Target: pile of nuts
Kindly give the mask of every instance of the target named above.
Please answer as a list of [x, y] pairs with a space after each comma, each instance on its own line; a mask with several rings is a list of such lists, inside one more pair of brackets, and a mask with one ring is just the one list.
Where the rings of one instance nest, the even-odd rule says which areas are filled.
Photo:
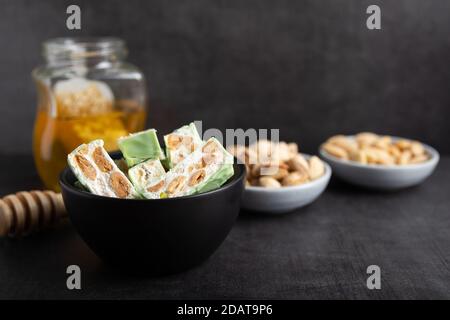
[[429, 156], [424, 147], [420, 142], [403, 139], [394, 140], [389, 136], [380, 136], [376, 134], [368, 132], [356, 134], [353, 139], [343, 135], [337, 135], [330, 138], [322, 145], [322, 149], [334, 157], [345, 160], [355, 161], [364, 164], [389, 165], [403, 165], [420, 163], [428, 160]]
[[240, 162], [245, 164], [247, 172], [246, 182], [246, 186], [257, 186], [269, 188], [277, 188], [296, 185], [303, 184], [321, 177], [325, 171], [325, 167], [323, 163], [317, 156], [313, 156], [307, 159], [298, 152], [298, 145], [295, 143], [288, 143], [284, 142], [276, 143], [266, 140], [259, 140], [248, 147], [237, 145], [227, 148], [229, 152], [235, 156]]
[[72, 91], [55, 93], [57, 104], [59, 117], [72, 117], [89, 116], [103, 114], [113, 111], [113, 103], [110, 98], [105, 96], [97, 85], [91, 84], [82, 90], [71, 92]]

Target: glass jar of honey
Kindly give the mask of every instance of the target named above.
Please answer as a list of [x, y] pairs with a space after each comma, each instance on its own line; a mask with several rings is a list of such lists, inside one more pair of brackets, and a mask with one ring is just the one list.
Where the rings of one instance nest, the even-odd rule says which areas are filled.
[[67, 163], [67, 155], [80, 144], [97, 139], [103, 139], [107, 150], [112, 151], [117, 149], [117, 138], [144, 129], [146, 117], [146, 93], [144, 76], [138, 68], [124, 61], [127, 53], [124, 41], [114, 38], [59, 38], [46, 41], [43, 45], [45, 64], [35, 69], [32, 74], [37, 87], [38, 97], [38, 105], [33, 136], [33, 152], [37, 170], [46, 187], [58, 191], [58, 175]]

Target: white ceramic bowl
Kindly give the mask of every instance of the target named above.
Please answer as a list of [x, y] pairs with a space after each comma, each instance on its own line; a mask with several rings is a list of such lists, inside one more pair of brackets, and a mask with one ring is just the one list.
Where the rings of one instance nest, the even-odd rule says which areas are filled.
[[[325, 172], [322, 176], [310, 182], [301, 185], [278, 188], [268, 188], [253, 186], [248, 186], [245, 188], [241, 204], [242, 208], [253, 211], [276, 214], [285, 213], [307, 205], [317, 199], [327, 186], [331, 176], [331, 169], [329, 165], [324, 162]], [[309, 158], [309, 155], [304, 154], [305, 158]]]
[[[422, 143], [425, 149], [431, 158], [422, 163], [405, 165], [370, 165], [363, 164], [353, 161], [339, 159], [329, 154], [321, 148], [319, 152], [322, 158], [329, 163], [332, 168], [335, 175], [345, 181], [357, 185], [370, 188], [384, 190], [394, 190], [418, 185], [431, 175], [439, 161], [439, 153], [432, 147]], [[397, 137], [393, 137], [394, 141], [401, 138]], [[354, 136], [348, 136], [350, 139]]]

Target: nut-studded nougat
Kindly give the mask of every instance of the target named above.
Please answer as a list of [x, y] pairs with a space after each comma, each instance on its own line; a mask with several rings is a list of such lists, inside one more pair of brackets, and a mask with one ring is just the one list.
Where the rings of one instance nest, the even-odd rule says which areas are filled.
[[110, 157], [103, 146], [104, 142], [99, 139], [86, 144], [81, 145], [71, 152], [68, 156], [68, 163], [80, 183], [93, 194], [104, 196], [130, 199], [138, 196], [133, 186], [124, 174]]
[[176, 197], [195, 194], [209, 191], [217, 188], [224, 184], [234, 174], [233, 165], [233, 156], [226, 151], [218, 140], [214, 138], [210, 138], [207, 142], [203, 143], [202, 145], [180, 162], [166, 174], [165, 183], [165, 194], [169, 197]]
[[129, 170], [129, 175], [137, 189], [145, 198], [152, 199], [171, 197], [169, 198], [200, 193], [216, 189], [226, 182], [234, 173], [233, 166], [233, 156], [226, 151], [220, 143], [215, 138], [211, 138], [206, 143], [202, 143], [195, 151], [190, 154], [167, 173], [164, 170], [159, 160], [149, 160], [143, 163], [137, 165]]
[[165, 157], [160, 146], [156, 133], [156, 129], [150, 129], [143, 131], [139, 132], [123, 137], [119, 138], [118, 143], [120, 149], [127, 163], [128, 167], [131, 167], [137, 164], [145, 161], [149, 159], [161, 159]]
[[203, 142], [193, 122], [188, 125], [186, 125], [176, 130], [169, 134], [164, 136], [164, 140], [166, 148], [166, 162], [169, 169], [174, 167], [200, 146]]
[[160, 161], [151, 159], [144, 162], [140, 163], [129, 169], [128, 174], [136, 189], [144, 198], [151, 199], [156, 199], [160, 198], [163, 193], [164, 195], [164, 190], [166, 173]]

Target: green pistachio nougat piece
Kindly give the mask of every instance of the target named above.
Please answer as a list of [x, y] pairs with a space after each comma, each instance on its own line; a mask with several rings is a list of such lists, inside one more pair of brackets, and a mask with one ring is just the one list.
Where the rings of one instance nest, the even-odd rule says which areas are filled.
[[127, 163], [128, 167], [131, 167], [146, 160], [151, 159], [162, 159], [164, 156], [157, 137], [156, 130], [154, 129], [150, 129], [119, 138], [118, 143], [120, 149]]
[[79, 183], [93, 194], [104, 196], [130, 199], [139, 197], [133, 186], [123, 172], [119, 169], [114, 161], [110, 157], [104, 148], [104, 144], [103, 140], [95, 140], [89, 143], [80, 145], [68, 155], [68, 163], [74, 174], [77, 178]]
[[166, 158], [167, 156], [166, 164], [169, 169], [174, 167], [200, 146], [203, 142], [193, 122], [188, 125], [186, 125], [176, 130], [169, 134], [164, 136], [164, 140], [166, 148]]
[[160, 198], [164, 190], [165, 180], [166, 173], [162, 165], [160, 160], [153, 160], [151, 159], [144, 162], [140, 163], [129, 169], [128, 173], [130, 178], [138, 193], [140, 193], [144, 198], [151, 199], [156, 199]]
[[179, 163], [166, 174], [165, 183], [165, 194], [169, 197], [177, 197], [205, 192], [216, 189], [223, 185], [234, 174], [233, 165], [233, 156], [225, 150], [219, 141], [214, 138], [210, 138], [207, 142], [203, 144]]

